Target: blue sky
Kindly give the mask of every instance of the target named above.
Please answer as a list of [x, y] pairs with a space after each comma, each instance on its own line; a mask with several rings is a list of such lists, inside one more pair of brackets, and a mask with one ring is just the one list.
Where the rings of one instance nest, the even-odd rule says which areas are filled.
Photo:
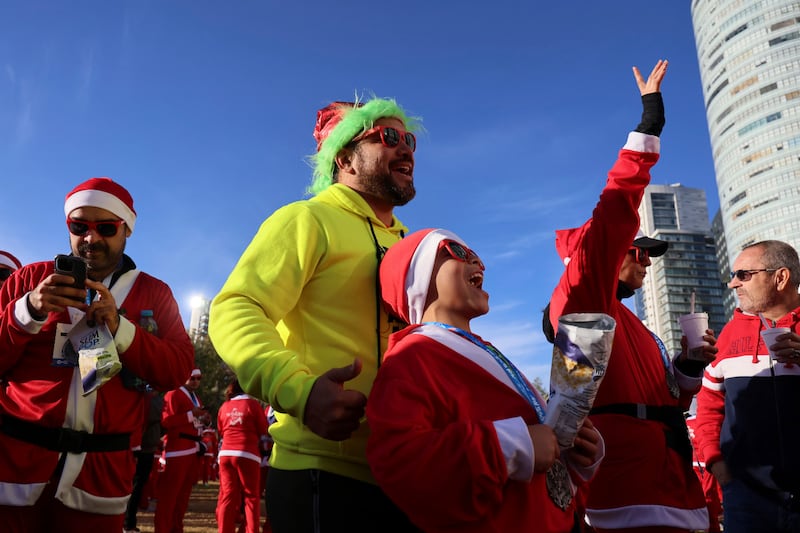
[[660, 162], [653, 170], [653, 183], [678, 183], [707, 190], [710, 214], [716, 212], [718, 201], [688, 1], [538, 2], [511, 1], [299, 2], [191, 0], [83, 1], [27, 1], [0, 5], [0, 246], [28, 262], [45, 260], [69, 249], [62, 208], [65, 194], [78, 183], [92, 176], [110, 176], [131, 190], [139, 217], [127, 250], [141, 268], [170, 283], [188, 325], [191, 295], [214, 296], [262, 221], [279, 206], [303, 197], [311, 172], [304, 158], [315, 150], [312, 134], [316, 110], [332, 100], [350, 100], [355, 93], [395, 98], [412, 114], [421, 116], [426, 131], [418, 136], [415, 175], [418, 197], [396, 213], [409, 228], [445, 227], [461, 235], [483, 258], [492, 311], [472, 324], [475, 332], [492, 341], [530, 376], [548, 382], [551, 348], [540, 334], [541, 313], [563, 268], [552, 246], [555, 229], [580, 225], [591, 212], [618, 151], [642, 112], [631, 65], [647, 73], [659, 57], [671, 61], [663, 88], [667, 114]]

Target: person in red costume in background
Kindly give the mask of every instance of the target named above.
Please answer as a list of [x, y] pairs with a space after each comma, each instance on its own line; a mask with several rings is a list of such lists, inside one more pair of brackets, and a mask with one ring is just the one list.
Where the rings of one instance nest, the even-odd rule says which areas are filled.
[[164, 471], [159, 474], [157, 492], [157, 505], [154, 519], [155, 533], [179, 533], [183, 531], [183, 519], [187, 510], [192, 488], [197, 480], [200, 459], [204, 453], [200, 431], [208, 412], [195, 392], [199, 386], [202, 375], [200, 369], [194, 368], [183, 386], [165, 394], [161, 423], [166, 432], [165, 439], [164, 456], [165, 462]]
[[[261, 497], [266, 500], [266, 489], [269, 472], [269, 459], [271, 455], [274, 442], [269, 433], [269, 428], [276, 420], [274, 409], [269, 405], [264, 406], [264, 414], [267, 424], [267, 440], [265, 444], [265, 448], [262, 454], [260, 474], [261, 480]], [[262, 533], [271, 533], [272, 529], [269, 516], [265, 516], [263, 522]]]
[[246, 533], [258, 533], [260, 520], [260, 511], [261, 479], [260, 472], [261, 458], [267, 447], [267, 423], [261, 403], [245, 393], [235, 377], [226, 390], [226, 400], [218, 410], [218, 426], [222, 443], [219, 455], [220, 467], [220, 489], [217, 506], [216, 515], [220, 533], [232, 533], [236, 531], [235, 524], [244, 498]]
[[556, 231], [556, 248], [566, 267], [547, 307], [543, 324], [546, 336], [551, 340], [560, 316], [575, 312], [603, 312], [616, 320], [616, 327], [610, 359], [589, 416], [606, 440], [606, 456], [590, 484], [585, 514], [595, 531], [614, 531], [660, 533], [702, 530], [708, 528], [708, 515], [702, 490], [691, 466], [691, 449], [683, 413], [700, 387], [703, 367], [714, 358], [716, 340], [708, 329], [703, 361], [687, 361], [686, 348], [676, 357], [670, 357], [663, 344], [622, 301], [642, 286], [651, 258], [666, 252], [669, 243], [639, 234], [638, 208], [650, 178], [650, 168], [658, 161], [661, 131], [665, 123], [663, 102], [660, 87], [667, 70], [667, 61], [659, 60], [646, 81], [637, 68], [633, 68], [643, 105], [642, 121], [629, 136], [614, 165], [590, 219], [582, 227]]
[[205, 486], [210, 481], [218, 481], [218, 466], [217, 462], [218, 442], [218, 437], [217, 432], [213, 427], [209, 426], [203, 429], [201, 434], [202, 440], [205, 450], [201, 463], [201, 473], [200, 480]]
[[[76, 287], [74, 276], [55, 273], [54, 260], [32, 263], [17, 270], [0, 288], [0, 400], [0, 527], [5, 532], [59, 531], [64, 532], [121, 531], [135, 466], [132, 450], [140, 444], [145, 418], [145, 394], [122, 377], [137, 376], [159, 391], [178, 387], [193, 366], [193, 346], [185, 330], [177, 304], [167, 284], [137, 269], [132, 259], [124, 252], [137, 220], [130, 192], [109, 178], [92, 178], [75, 187], [65, 198], [64, 207], [72, 255], [86, 263], [86, 286]], [[66, 336], [78, 322], [111, 335], [123, 370], [85, 394], [78, 362], [84, 356], [76, 354]], [[137, 323], [146, 310], [159, 323], [157, 334], [146, 330]]]
[[15, 256], [8, 252], [0, 250], [0, 287], [10, 277], [12, 273], [22, 267], [21, 263]]
[[721, 526], [721, 522], [723, 513], [722, 502], [722, 493], [721, 488], [715, 477], [707, 467], [704, 458], [702, 451], [696, 442], [695, 433], [696, 415], [691, 415], [686, 418], [687, 427], [693, 450], [693, 468], [702, 486], [708, 508], [710, 525], [708, 531], [710, 533], [718, 533], [722, 531]]

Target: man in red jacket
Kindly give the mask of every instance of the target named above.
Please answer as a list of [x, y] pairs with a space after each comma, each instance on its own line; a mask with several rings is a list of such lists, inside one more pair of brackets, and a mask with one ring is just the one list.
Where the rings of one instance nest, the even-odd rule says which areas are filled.
[[[66, 337], [75, 324], [85, 323], [114, 340], [106, 349], [116, 348], [125, 375], [139, 377], [158, 390], [169, 390], [179, 385], [193, 366], [193, 349], [170, 289], [165, 283], [139, 270], [123, 251], [137, 221], [132, 197], [125, 188], [108, 178], [92, 178], [74, 188], [66, 197], [64, 206], [72, 255], [85, 261], [87, 277], [84, 287], [74, 287], [72, 275], [56, 274], [53, 260], [30, 264], [21, 268], [0, 287], [0, 375], [4, 385], [0, 390], [0, 523], [4, 532], [59, 531], [120, 531], [134, 475], [134, 459], [131, 450], [140, 444], [144, 422], [144, 392], [131, 386], [118, 373], [89, 392], [84, 390], [79, 362], [86, 362], [86, 350], [77, 355]], [[141, 313], [151, 312], [159, 326], [156, 334], [138, 326]]]
[[[746, 246], [734, 260], [728, 287], [736, 292], [739, 306], [719, 335], [720, 355], [705, 371], [701, 389], [697, 396], [696, 437], [708, 469], [717, 479], [723, 491], [724, 531], [736, 533], [792, 533], [800, 531], [800, 456], [797, 451], [800, 434], [800, 340], [800, 258], [793, 246], [783, 241], [765, 240]], [[771, 328], [786, 328], [769, 343], [763, 333]]]
[[166, 432], [164, 455], [166, 462], [164, 471], [160, 474], [157, 492], [158, 500], [154, 521], [156, 533], [183, 532], [183, 518], [187, 510], [192, 488], [197, 479], [200, 462], [205, 450], [200, 432], [208, 413], [195, 392], [199, 386], [202, 375], [200, 369], [195, 368], [183, 386], [166, 394], [162, 413], [161, 424]]
[[634, 73], [642, 97], [643, 111], [641, 123], [630, 134], [613, 167], [590, 219], [582, 227], [556, 231], [556, 248], [566, 267], [553, 294], [547, 318], [552, 329], [557, 327], [559, 316], [575, 312], [602, 312], [616, 319], [616, 328], [610, 360], [590, 413], [591, 420], [605, 438], [606, 455], [590, 485], [585, 513], [596, 532], [609, 531], [675, 533], [708, 528], [708, 516], [702, 490], [691, 466], [691, 448], [683, 414], [700, 385], [702, 368], [714, 357], [716, 339], [708, 334], [705, 338], [710, 344], [704, 348], [705, 361], [688, 361], [685, 351], [676, 357], [669, 355], [663, 344], [622, 301], [641, 287], [652, 257], [664, 255], [669, 243], [637, 234], [640, 224], [637, 210], [650, 179], [650, 170], [659, 158], [660, 134], [665, 122], [660, 86], [668, 65], [665, 61], [659, 61], [645, 82], [637, 68]]

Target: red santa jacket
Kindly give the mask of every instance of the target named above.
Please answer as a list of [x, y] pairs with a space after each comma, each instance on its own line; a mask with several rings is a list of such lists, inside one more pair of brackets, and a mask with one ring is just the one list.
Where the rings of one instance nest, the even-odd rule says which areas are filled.
[[267, 437], [267, 421], [261, 404], [255, 399], [243, 393], [223, 403], [218, 412], [218, 426], [222, 442], [219, 457], [242, 457], [261, 463], [261, 452]]
[[[143, 393], [123, 386], [120, 374], [84, 397], [78, 368], [53, 365], [53, 355], [65, 338], [57, 339], [57, 331], [71, 327], [73, 319], [68, 312], [50, 313], [44, 323], [34, 321], [27, 310], [27, 294], [53, 271], [53, 262], [40, 262], [23, 267], [0, 288], [0, 374], [5, 386], [0, 388], [0, 411], [4, 418], [4, 426], [11, 421], [22, 428], [23, 441], [0, 431], [0, 504], [22, 506], [35, 504], [56, 467], [60, 453], [26, 441], [32, 433], [70, 434], [75, 453], [66, 453], [66, 461], [55, 496], [70, 508], [102, 514], [118, 514], [124, 512], [132, 484], [134, 464], [130, 449], [140, 444], [145, 412]], [[159, 280], [135, 269], [132, 262], [126, 258], [132, 269], [122, 274], [110, 289], [120, 310], [120, 326], [114, 339], [122, 365], [161, 391], [169, 389], [184, 381], [193, 366], [193, 347], [184, 328], [177, 305], [168, 286]], [[67, 429], [109, 437], [117, 449], [121, 441], [126, 449], [80, 453], [82, 433], [66, 433]], [[159, 327], [157, 336], [137, 326], [141, 310], [151, 310]], [[87, 437], [91, 440], [105, 437]]]
[[203, 430], [201, 435], [202, 441], [206, 449], [204, 456], [215, 458], [218, 452], [218, 438], [216, 430], [212, 428], [207, 428]]
[[184, 385], [177, 389], [169, 392], [165, 395], [164, 406], [162, 412], [161, 423], [166, 432], [165, 439], [164, 457], [169, 458], [189, 455], [197, 453], [200, 449], [202, 422], [194, 416], [192, 410], [195, 406], [202, 407], [202, 403], [197, 395], [190, 392]]
[[[571, 531], [575, 520], [575, 498], [565, 511], [556, 506], [548, 495], [545, 474], [533, 473], [532, 463], [524, 480], [510, 473], [499, 433], [506, 422], [518, 420], [525, 425], [540, 424], [536, 411], [518, 391], [497, 362], [481, 348], [449, 331], [431, 325], [409, 327], [393, 335], [367, 404], [367, 417], [371, 430], [367, 448], [367, 458], [378, 484], [415, 525], [430, 533], [534, 531], [546, 533]], [[573, 472], [572, 481], [579, 488], [586, 482]]]

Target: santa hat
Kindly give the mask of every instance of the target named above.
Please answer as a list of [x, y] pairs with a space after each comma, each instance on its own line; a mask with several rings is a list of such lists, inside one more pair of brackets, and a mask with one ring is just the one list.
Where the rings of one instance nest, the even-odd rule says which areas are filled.
[[311, 194], [317, 194], [331, 185], [336, 155], [358, 135], [371, 128], [378, 119], [390, 117], [400, 119], [407, 131], [415, 131], [419, 126], [419, 118], [408, 117], [403, 109], [392, 99], [374, 98], [366, 102], [334, 102], [318, 111], [313, 135], [317, 143], [317, 153], [309, 158], [313, 168], [313, 181], [307, 192]]
[[133, 199], [125, 188], [107, 177], [90, 178], [76, 187], [66, 196], [64, 208], [65, 215], [68, 217], [71, 212], [77, 208], [89, 206], [105, 209], [125, 221], [130, 231], [133, 232], [136, 219], [136, 213], [133, 206]]
[[21, 263], [15, 256], [8, 252], [0, 250], [0, 267], [6, 267], [13, 271], [18, 269], [22, 267]]
[[466, 246], [465, 242], [455, 234], [443, 229], [424, 229], [413, 233], [391, 246], [382, 260], [379, 273], [383, 303], [389, 311], [409, 324], [419, 324], [422, 319], [434, 266], [440, 243], [444, 240], [452, 240]]
[[190, 377], [201, 377], [202, 375], [202, 373], [200, 369], [198, 368], [194, 368], [196, 369], [193, 369], [190, 375]]
[[[592, 222], [591, 218], [582, 227], [559, 230], [556, 230], [556, 236], [555, 245], [558, 253], [565, 265], [567, 265], [578, 248]], [[669, 246], [669, 242], [647, 237], [641, 228], [637, 232], [631, 246], [648, 250], [651, 257], [658, 257], [663, 255], [667, 250]]]

